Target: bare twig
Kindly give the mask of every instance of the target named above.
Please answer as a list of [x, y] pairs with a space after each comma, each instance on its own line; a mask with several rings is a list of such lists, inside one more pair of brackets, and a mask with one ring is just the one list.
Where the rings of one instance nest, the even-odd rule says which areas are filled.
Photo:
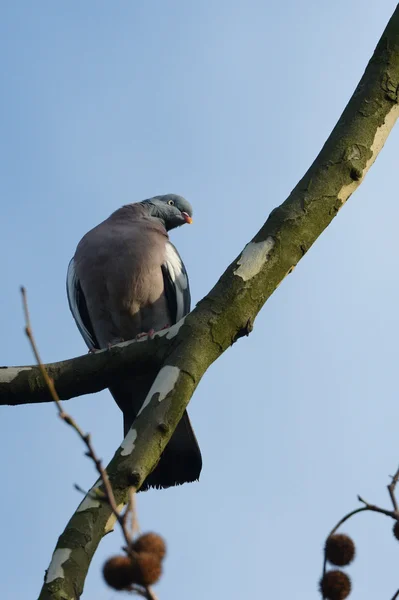
[[141, 596], [147, 600], [158, 600], [157, 597], [151, 588], [144, 589], [139, 587], [140, 586], [133, 585], [131, 591], [132, 591]]
[[398, 506], [397, 501], [395, 495], [395, 489], [397, 484], [399, 480], [399, 466], [395, 474], [392, 478], [392, 479], [391, 483], [387, 486], [393, 506], [395, 512], [398, 512]]
[[129, 544], [131, 540], [123, 519], [120, 514], [116, 503], [114, 493], [106, 471], [102, 465], [101, 459], [97, 457], [91, 442], [90, 434], [84, 432], [70, 415], [64, 411], [52, 379], [49, 376], [42, 362], [33, 334], [30, 320], [27, 296], [25, 288], [22, 286], [21, 291], [25, 317], [25, 332], [28, 337], [40, 371], [58, 410], [58, 416], [74, 429], [87, 448], [87, 456], [92, 459], [103, 484], [106, 496], [112, 511], [120, 524], [127, 543]]
[[140, 529], [137, 517], [136, 506], [136, 497], [133, 488], [129, 488], [129, 498], [127, 507], [126, 514], [131, 516], [131, 521], [130, 525], [131, 529], [131, 535], [133, 538], [136, 534], [140, 534]]
[[[364, 512], [369, 510], [369, 508], [365, 506], [354, 510], [345, 515], [335, 526], [330, 532], [327, 537], [326, 539], [327, 539], [335, 533], [341, 525], [355, 515], [359, 513]], [[327, 557], [325, 549], [324, 552], [324, 556], [322, 573], [322, 577], [324, 577], [326, 572], [327, 566]], [[323, 594], [323, 600], [324, 600], [325, 596]]]
[[[33, 335], [27, 299], [27, 293], [25, 288], [21, 286], [21, 290], [25, 320], [25, 331], [30, 343], [37, 363], [43, 378], [56, 405], [59, 417], [67, 424], [74, 429], [85, 445], [87, 449], [86, 455], [92, 460], [99, 474], [104, 490], [104, 496], [101, 498], [101, 493], [92, 495], [91, 492], [90, 497], [107, 502], [121, 527], [126, 544], [126, 552], [133, 556], [134, 553], [132, 549], [135, 531], [139, 530], [135, 508], [135, 493], [136, 491], [134, 487], [129, 487], [129, 501], [126, 509], [122, 515], [118, 509], [112, 487], [106, 470], [102, 465], [102, 461], [96, 454], [92, 444], [90, 434], [84, 432], [72, 417], [64, 411], [52, 379], [49, 376], [42, 361]], [[148, 600], [158, 600], [150, 587], [144, 587], [134, 586], [134, 591]], [[75, 483], [75, 489], [86, 494], [86, 492]], [[131, 521], [131, 529], [128, 528], [128, 521], [130, 515]]]
[[93, 489], [88, 491], [84, 490], [82, 487], [75, 483], [74, 488], [85, 496], [87, 496], [91, 499], [102, 502], [108, 502], [108, 500], [105, 494], [98, 488]]
[[29, 340], [39, 368], [58, 410], [58, 414], [61, 419], [73, 428], [86, 446], [87, 450], [87, 456], [91, 458], [100, 476], [107, 500], [114, 514], [121, 526], [127, 544], [130, 544], [131, 540], [125, 521], [118, 510], [112, 488], [106, 470], [103, 468], [101, 460], [97, 456], [92, 445], [90, 434], [85, 434], [81, 428], [71, 416], [64, 411], [53, 382], [49, 376], [42, 362], [32, 331], [28, 306], [26, 289], [21, 286], [21, 291], [26, 324], [25, 328], [25, 332]]
[[362, 497], [358, 496], [358, 500], [362, 503], [364, 504], [366, 509], [373, 512], [377, 512], [381, 514], [383, 514], [392, 518], [395, 520], [399, 520], [399, 513], [398, 513], [394, 511], [381, 508], [375, 505], [370, 504], [363, 499]]
[[[333, 535], [339, 528], [342, 524], [357, 514], [364, 512], [376, 512], [388, 516], [397, 521], [399, 521], [399, 514], [395, 508], [395, 503], [393, 499], [394, 510], [389, 510], [381, 508], [375, 505], [370, 504], [358, 495], [358, 501], [364, 504], [364, 506], [354, 510], [345, 515], [333, 528], [328, 535], [326, 539]], [[399, 479], [399, 468], [393, 479], [391, 486], [388, 486], [392, 499], [393, 495], [396, 484]], [[327, 567], [327, 557], [325, 549], [324, 551], [324, 555], [322, 577], [325, 575]], [[392, 599], [393, 600], [399, 599], [399, 590]], [[392, 485], [394, 486], [390, 489]]]

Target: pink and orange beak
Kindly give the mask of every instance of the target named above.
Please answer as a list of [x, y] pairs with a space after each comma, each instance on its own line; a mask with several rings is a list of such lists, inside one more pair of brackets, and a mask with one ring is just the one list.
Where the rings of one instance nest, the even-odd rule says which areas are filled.
[[189, 213], [183, 212], [181, 213], [186, 223], [191, 224], [192, 224], [193, 220], [192, 217], [191, 217], [187, 214]]

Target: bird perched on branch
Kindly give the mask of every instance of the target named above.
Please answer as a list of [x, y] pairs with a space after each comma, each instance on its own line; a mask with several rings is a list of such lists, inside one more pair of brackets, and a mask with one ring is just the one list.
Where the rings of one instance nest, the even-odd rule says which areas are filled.
[[[79, 243], [68, 268], [67, 281], [67, 292], [70, 309], [82, 336], [90, 349], [106, 348], [123, 340], [133, 339], [141, 334], [160, 330], [177, 322], [190, 311], [190, 291], [186, 270], [178, 252], [169, 240], [168, 231], [183, 224], [192, 222], [192, 206], [182, 197], [171, 193], [124, 206], [85, 235]], [[202, 465], [201, 454], [186, 411], [155, 468], [146, 480], [141, 489], [152, 487], [169, 487], [198, 479]], [[124, 375], [109, 388], [123, 414], [124, 420], [124, 435], [128, 432], [148, 393], [156, 373], [149, 372], [138, 375]]]

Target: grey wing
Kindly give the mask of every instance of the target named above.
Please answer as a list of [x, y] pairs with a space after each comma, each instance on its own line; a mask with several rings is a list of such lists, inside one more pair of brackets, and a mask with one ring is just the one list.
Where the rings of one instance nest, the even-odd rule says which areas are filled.
[[172, 243], [167, 242], [165, 260], [162, 266], [162, 270], [164, 281], [164, 288], [169, 310], [173, 324], [177, 322], [190, 312], [191, 299], [188, 276], [183, 262], [178, 252]]
[[75, 268], [74, 259], [72, 258], [68, 266], [66, 286], [69, 306], [77, 326], [85, 342], [90, 349], [98, 348], [100, 347], [97, 341], [87, 308], [86, 302]]

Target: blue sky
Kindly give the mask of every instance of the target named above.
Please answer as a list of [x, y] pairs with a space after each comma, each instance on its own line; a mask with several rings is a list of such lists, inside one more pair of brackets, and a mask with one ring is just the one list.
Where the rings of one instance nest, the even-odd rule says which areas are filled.
[[[360, 1], [267, 3], [259, 0], [223, 0], [196, 2], [177, 0], [56, 2], [21, 0], [3, 3], [0, 9], [1, 121], [0, 163], [2, 284], [0, 364], [23, 365], [34, 360], [24, 335], [19, 286], [27, 286], [35, 334], [45, 361], [55, 361], [85, 353], [85, 347], [69, 313], [65, 291], [65, 270], [80, 236], [122, 204], [169, 192], [185, 195], [194, 206], [194, 224], [171, 234], [189, 270], [194, 303], [204, 296], [274, 208], [284, 200], [315, 157], [349, 99], [392, 12], [395, 2], [364, 3]], [[204, 466], [200, 483], [138, 496], [140, 527], [164, 534], [169, 547], [164, 576], [157, 589], [160, 599], [242, 598], [263, 596], [278, 599], [317, 600], [324, 536], [344, 513], [357, 506], [356, 495], [389, 507], [386, 485], [399, 462], [397, 364], [399, 286], [397, 274], [398, 222], [397, 186], [399, 131], [395, 129], [366, 180], [291, 275], [282, 284], [258, 316], [253, 333], [224, 354], [203, 378], [189, 409], [203, 453]], [[73, 432], [57, 419], [54, 406], [1, 407], [2, 471], [2, 570], [0, 598], [36, 598], [58, 537], [81, 498], [73, 488], [74, 481], [88, 489], [96, 476]], [[357, 543], [358, 557], [349, 572], [353, 580], [353, 600], [389, 599], [399, 587], [397, 572], [399, 545], [392, 537], [390, 521], [381, 515], [360, 515], [345, 527]], [[98, 452], [107, 462], [122, 439], [122, 417], [107, 391], [68, 402], [66, 407], [91, 434]], [[88, 575], [84, 597], [109, 600], [120, 597], [101, 582], [101, 564], [122, 545], [119, 531], [104, 539]]]

